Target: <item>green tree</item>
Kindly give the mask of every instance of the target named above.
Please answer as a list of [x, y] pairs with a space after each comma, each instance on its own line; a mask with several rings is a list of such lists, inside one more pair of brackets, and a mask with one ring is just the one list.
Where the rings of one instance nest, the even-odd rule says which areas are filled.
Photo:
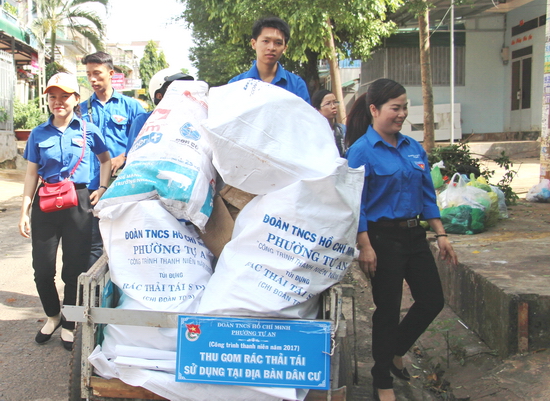
[[[225, 82], [233, 76], [249, 68], [251, 60], [255, 58], [249, 43], [252, 24], [256, 19], [274, 14], [288, 22], [292, 30], [290, 43], [283, 62], [286, 68], [304, 77], [311, 91], [318, 88], [317, 60], [322, 59], [332, 60], [336, 57], [343, 58], [366, 58], [374, 47], [378, 45], [382, 38], [392, 33], [396, 27], [394, 23], [386, 20], [386, 12], [396, 9], [402, 3], [401, 0], [358, 0], [351, 2], [346, 2], [327, 0], [236, 0], [229, 2], [222, 0], [179, 0], [187, 6], [183, 18], [193, 30], [193, 35], [196, 46], [191, 49], [191, 59], [198, 70], [200, 79], [211, 80], [211, 84]], [[334, 43], [334, 47], [330, 47], [331, 39]]]
[[170, 67], [166, 60], [164, 53], [161, 49], [160, 53], [156, 44], [152, 39], [147, 44], [144, 50], [144, 54], [140, 61], [139, 69], [140, 77], [142, 81], [142, 88], [147, 89], [150, 81], [153, 75], [157, 72], [161, 70]]
[[102, 20], [95, 12], [85, 10], [85, 6], [97, 3], [102, 5], [106, 8], [109, 0], [36, 0], [34, 10], [38, 16], [33, 22], [32, 29], [42, 46], [46, 48], [46, 40], [49, 39], [50, 51], [50, 63], [55, 63], [55, 50], [58, 34], [63, 28], [67, 28], [72, 31], [80, 33], [89, 40], [96, 50], [103, 50], [103, 44], [102, 42], [105, 30], [105, 26]]

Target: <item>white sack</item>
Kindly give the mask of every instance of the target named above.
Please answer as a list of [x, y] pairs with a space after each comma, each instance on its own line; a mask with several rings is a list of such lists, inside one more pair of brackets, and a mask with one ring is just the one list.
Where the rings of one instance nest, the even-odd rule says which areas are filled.
[[[211, 263], [213, 256], [203, 244], [193, 226], [181, 223], [163, 207], [162, 201], [156, 200], [131, 202], [104, 208], [100, 213], [100, 229], [109, 261], [111, 281], [123, 292], [117, 308], [139, 310], [175, 311], [185, 313], [195, 313], [204, 290], [212, 273]], [[149, 348], [175, 352], [177, 344], [177, 329], [118, 325], [106, 325], [104, 333], [103, 349], [109, 359], [117, 357], [116, 346], [121, 345]]]
[[244, 191], [254, 194], [265, 194], [285, 187], [301, 179], [324, 177], [332, 173], [333, 161], [339, 157], [332, 131], [325, 117], [302, 99], [282, 88], [253, 79], [246, 79], [226, 85], [209, 89], [209, 117], [203, 124], [213, 151], [213, 163], [224, 182]]
[[214, 273], [201, 299], [199, 313], [212, 314], [312, 319], [316, 317], [319, 293], [342, 279], [354, 257], [364, 173], [363, 168], [349, 170], [346, 159], [339, 159], [339, 165], [333, 165], [333, 172], [328, 177], [300, 181], [270, 194], [256, 197], [244, 207], [237, 218], [232, 239], [225, 247], [221, 254]]
[[151, 200], [121, 204], [104, 209], [99, 213], [100, 221], [100, 230], [108, 257], [111, 279], [122, 291], [125, 295], [131, 298], [147, 309], [166, 311], [184, 311], [188, 313], [195, 312], [199, 300], [212, 272], [211, 262], [212, 255], [199, 238], [193, 226], [180, 222], [165, 209], [161, 201]]
[[200, 81], [175, 81], [169, 87], [164, 97], [143, 126], [128, 156], [125, 167], [94, 208], [96, 214], [106, 207], [125, 202], [160, 198], [165, 206], [176, 218], [190, 220], [202, 230], [211, 213], [216, 174], [211, 161], [211, 153], [206, 144], [200, 122], [207, 118], [207, 84]]

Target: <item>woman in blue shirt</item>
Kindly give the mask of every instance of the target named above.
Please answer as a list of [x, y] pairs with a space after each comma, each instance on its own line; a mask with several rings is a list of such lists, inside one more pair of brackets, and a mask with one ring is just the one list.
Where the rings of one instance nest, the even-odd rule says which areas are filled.
[[[39, 330], [35, 338], [36, 343], [42, 344], [50, 339], [54, 331], [61, 326], [61, 338], [63, 346], [68, 350], [72, 350], [74, 322], [67, 322], [61, 315], [60, 301], [55, 283], [57, 250], [61, 237], [63, 255], [62, 278], [64, 285], [63, 305], [74, 305], [76, 301], [78, 275], [87, 270], [91, 243], [91, 205], [95, 204], [105, 191], [109, 181], [110, 171], [110, 156], [103, 138], [97, 127], [89, 123], [86, 126], [78, 115], [79, 87], [75, 76], [64, 73], [59, 73], [52, 76], [44, 93], [48, 93], [48, 106], [52, 114], [48, 120], [34, 129], [31, 133], [25, 149], [24, 156], [28, 161], [19, 226], [20, 234], [27, 238], [32, 237], [32, 250], [34, 277], [38, 293], [47, 318], [45, 325]], [[36, 193], [39, 178], [49, 183], [60, 182], [68, 177], [82, 155], [82, 146], [85, 146], [84, 156], [71, 178], [75, 185], [78, 198], [78, 206], [62, 210], [46, 213], [39, 208], [39, 197]], [[90, 180], [90, 169], [94, 152], [101, 163], [101, 187], [90, 195], [86, 187]], [[86, 133], [84, 142], [84, 128]]]
[[[444, 306], [443, 294], [436, 264], [426, 240], [426, 232], [419, 224], [419, 217], [426, 219], [433, 230], [440, 250], [440, 257], [456, 264], [457, 258], [442, 225], [429, 169], [426, 152], [417, 141], [399, 132], [408, 114], [405, 87], [390, 79], [379, 79], [371, 84], [367, 92], [358, 98], [348, 116], [346, 142], [349, 147], [347, 156], [350, 167], [365, 166], [365, 176], [357, 241], [360, 254], [358, 261], [361, 269], [371, 281], [373, 298], [376, 308], [373, 315], [372, 348], [374, 363], [372, 370], [375, 400], [394, 401], [393, 382], [390, 372], [395, 376], [404, 380], [410, 380], [410, 376], [403, 366], [402, 357], [426, 329]], [[407, 281], [415, 302], [400, 322], [400, 314], [403, 280]]]

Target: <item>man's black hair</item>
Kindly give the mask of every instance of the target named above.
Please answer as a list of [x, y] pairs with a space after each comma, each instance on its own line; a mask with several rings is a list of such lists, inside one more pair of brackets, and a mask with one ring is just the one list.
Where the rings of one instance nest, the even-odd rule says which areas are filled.
[[256, 40], [261, 33], [264, 28], [273, 28], [277, 29], [283, 33], [285, 40], [285, 45], [289, 43], [290, 37], [290, 28], [288, 24], [283, 20], [277, 17], [265, 17], [267, 18], [262, 18], [254, 22], [252, 29], [252, 39]]
[[86, 64], [90, 63], [103, 64], [107, 66], [110, 70], [114, 70], [114, 65], [112, 57], [107, 53], [105, 52], [100, 51], [86, 56], [82, 59], [82, 64], [86, 65]]

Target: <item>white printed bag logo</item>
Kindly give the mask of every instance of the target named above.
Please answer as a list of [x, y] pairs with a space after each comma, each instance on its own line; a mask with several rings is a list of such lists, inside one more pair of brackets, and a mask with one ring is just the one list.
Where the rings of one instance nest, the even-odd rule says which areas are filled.
[[180, 129], [180, 134], [187, 139], [192, 140], [199, 140], [201, 136], [197, 130], [195, 129], [191, 123], [187, 122]]

